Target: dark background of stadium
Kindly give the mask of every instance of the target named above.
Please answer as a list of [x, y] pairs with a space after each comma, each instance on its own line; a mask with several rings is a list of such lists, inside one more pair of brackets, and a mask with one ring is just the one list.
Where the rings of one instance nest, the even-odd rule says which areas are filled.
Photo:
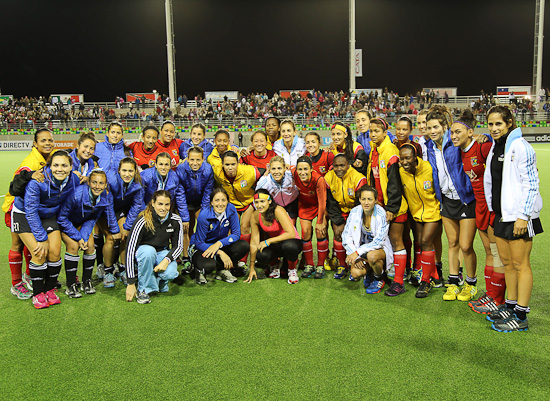
[[[270, 96], [278, 89], [302, 89], [339, 90], [348, 88], [348, 0], [173, 0], [175, 30], [177, 81], [178, 94], [185, 94], [190, 98], [209, 90], [238, 90], [244, 93], [265, 92]], [[40, 0], [3, 1], [0, 19], [0, 86], [2, 93], [20, 96], [48, 95], [54, 93], [83, 93], [87, 101], [111, 100], [128, 92], [149, 92], [156, 88], [160, 93], [167, 93], [167, 72], [164, 0], [96, 0], [92, 1]], [[356, 48], [363, 48], [363, 78], [357, 78], [357, 88], [388, 88], [403, 94], [419, 90], [423, 87], [458, 87], [459, 95], [478, 94], [482, 88], [488, 93], [495, 92], [497, 85], [528, 85], [532, 83], [535, 0], [436, 1], [420, 0], [356, 0]], [[550, 48], [546, 44], [544, 53], [548, 61]], [[546, 9], [546, 20], [550, 15], [550, 3]], [[543, 78], [550, 72], [546, 66]]]

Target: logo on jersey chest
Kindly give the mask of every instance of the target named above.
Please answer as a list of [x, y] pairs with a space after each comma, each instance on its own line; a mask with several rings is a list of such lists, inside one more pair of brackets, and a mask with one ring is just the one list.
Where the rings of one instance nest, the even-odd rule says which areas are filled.
[[325, 173], [326, 172], [326, 168], [325, 166], [321, 166], [320, 165], [319, 170], [321, 173]]
[[173, 155], [178, 156], [178, 150], [174, 149], [172, 151]]
[[240, 183], [241, 188], [245, 188], [247, 185], [247, 181], [245, 180], [241, 180]]
[[385, 160], [380, 160], [379, 164], [380, 168], [386, 168]]
[[354, 193], [354, 190], [352, 188], [348, 188], [348, 196], [352, 197]]
[[475, 156], [470, 159], [470, 160], [472, 167], [478, 166], [477, 157]]
[[430, 181], [425, 181], [424, 180], [423, 185], [424, 190], [427, 190], [432, 188], [432, 182]]

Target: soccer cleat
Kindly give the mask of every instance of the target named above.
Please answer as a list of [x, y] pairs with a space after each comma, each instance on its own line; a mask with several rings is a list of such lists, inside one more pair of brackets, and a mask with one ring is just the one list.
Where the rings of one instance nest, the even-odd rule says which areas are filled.
[[334, 275], [334, 279], [341, 279], [345, 277], [347, 272], [346, 268], [342, 266], [339, 266], [337, 269], [336, 273]]
[[306, 265], [301, 275], [302, 278], [310, 278], [315, 272], [315, 271], [314, 267], [310, 265]]
[[128, 285], [127, 277], [126, 272], [127, 271], [123, 271], [119, 274], [119, 278], [122, 283], [126, 286]]
[[488, 314], [494, 311], [498, 310], [499, 306], [496, 302], [492, 301], [493, 302], [488, 302], [483, 304], [479, 304], [479, 305], [475, 304], [471, 305], [472, 310], [477, 313], [482, 314]]
[[422, 275], [422, 269], [415, 269], [411, 271], [410, 277], [408, 281], [409, 283], [410, 284], [415, 287], [418, 287], [421, 281]]
[[194, 279], [195, 283], [199, 285], [204, 285], [208, 283], [208, 282], [203, 273], [199, 272], [195, 274], [196, 275]]
[[115, 276], [111, 273], [106, 273], [103, 279], [104, 288], [113, 288], [115, 285], [116, 280]]
[[256, 278], [259, 280], [266, 279], [267, 276], [265, 270], [263, 269], [255, 269], [256, 274]]
[[477, 293], [477, 287], [469, 284], [465, 284], [460, 293], [460, 294], [457, 295], [457, 299], [460, 301], [466, 302], [471, 300]]
[[443, 295], [443, 300], [448, 301], [453, 301], [457, 299], [457, 295], [460, 293], [460, 289], [457, 285], [451, 284], [447, 287], [447, 292]]
[[354, 282], [357, 280], [350, 274], [348, 280]]
[[403, 285], [394, 281], [390, 285], [389, 289], [386, 290], [384, 294], [387, 296], [396, 296], [402, 294], [406, 291]]
[[105, 277], [105, 273], [104, 264], [102, 263], [98, 265], [97, 266], [97, 273], [96, 271], [97, 276], [99, 279], [103, 279]]
[[32, 294], [27, 287], [24, 281], [22, 281], [11, 287], [10, 291], [12, 295], [16, 296], [19, 299], [24, 300], [28, 299], [32, 297]]
[[37, 295], [32, 297], [32, 302], [35, 308], [38, 309], [48, 308], [50, 305], [46, 296], [44, 293], [41, 293]]
[[30, 276], [25, 273], [23, 273], [22, 278], [23, 283], [24, 283], [29, 290], [32, 291], [32, 280]]
[[138, 291], [137, 295], [136, 296], [136, 301], [140, 304], [147, 304], [151, 302], [149, 295], [147, 294], [143, 291]]
[[248, 277], [249, 271], [249, 269], [247, 265], [243, 262], [241, 262], [239, 261], [237, 266], [232, 269], [232, 274], [236, 277]]
[[192, 269], [192, 264], [190, 259], [188, 258], [183, 258], [182, 261], [182, 268], [181, 272], [184, 273], [190, 273]]
[[280, 278], [281, 276], [280, 269], [278, 268], [273, 268], [271, 271], [270, 275], [269, 273], [269, 278], [276, 279]]
[[67, 287], [65, 291], [65, 294], [70, 298], [80, 298], [83, 296], [82, 295], [79, 290], [79, 286], [80, 287], [76, 282]]
[[54, 289], [47, 291], [45, 294], [46, 297], [50, 306], [53, 305], [60, 304], [60, 300], [56, 293], [57, 289]]
[[459, 272], [459, 286], [462, 286], [464, 284], [464, 280], [462, 271], [462, 267], [461, 270]]
[[489, 295], [485, 292], [476, 300], [473, 300], [469, 301], [468, 305], [471, 307], [474, 305], [481, 305], [490, 302], [494, 302], [494, 299]]
[[438, 279], [434, 279], [436, 278], [431, 277], [430, 280], [432, 287], [436, 288], [440, 288], [444, 286], [445, 284], [444, 280], [440, 278]]
[[492, 325], [492, 329], [501, 332], [505, 332], [524, 331], [528, 330], [528, 322], [527, 318], [524, 320], [520, 320], [514, 312], [511, 317], [507, 319], [495, 322]]
[[299, 282], [299, 278], [297, 273], [297, 269], [289, 269], [288, 272], [288, 283], [291, 284], [296, 284]]
[[91, 294], [95, 294], [96, 292], [95, 288], [92, 283], [92, 281], [91, 279], [87, 279], [89, 280], [85, 280], [81, 285], [81, 289], [80, 287], [81, 292], [83, 292], [90, 295]]
[[416, 298], [426, 298], [428, 295], [431, 289], [431, 283], [426, 281], [421, 281], [419, 286], [415, 295]]
[[380, 292], [385, 285], [385, 281], [383, 280], [378, 280], [374, 279], [370, 285], [366, 288], [366, 293], [369, 294], [376, 294]]
[[507, 307], [506, 304], [502, 304], [495, 310], [489, 313], [486, 317], [486, 319], [492, 322], [495, 322], [508, 319], [509, 318], [514, 314], [513, 310]]
[[315, 271], [314, 278], [317, 279], [321, 279], [325, 277], [325, 270], [324, 266], [317, 266], [317, 267]]
[[237, 280], [237, 278], [233, 276], [231, 272], [226, 269], [224, 269], [219, 271], [215, 277], [216, 280], [220, 280], [229, 283], [235, 283]]
[[331, 270], [330, 262], [328, 258], [326, 259], [325, 260], [324, 265], [324, 269], [327, 270]]
[[367, 273], [368, 274], [365, 274], [363, 281], [364, 288], [368, 288], [371, 284], [373, 280], [373, 277]]

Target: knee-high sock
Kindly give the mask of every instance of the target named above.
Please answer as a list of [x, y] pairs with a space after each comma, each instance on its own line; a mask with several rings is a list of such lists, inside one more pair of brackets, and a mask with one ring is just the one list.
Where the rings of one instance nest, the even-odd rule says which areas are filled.
[[342, 242], [334, 240], [334, 252], [339, 262], [340, 267], [341, 266], [346, 267], [346, 253], [344, 248]]
[[104, 238], [102, 234], [93, 234], [94, 240], [94, 244], [96, 252], [96, 257], [97, 265], [99, 265], [103, 263], [103, 254]]
[[114, 242], [113, 253], [113, 265], [115, 264], [119, 264], [120, 248], [120, 240], [118, 240]]
[[303, 241], [303, 256], [305, 260], [305, 264], [307, 265], [314, 266], [314, 262], [312, 244], [311, 240], [307, 241]]
[[421, 249], [421, 245], [417, 243], [415, 243], [414, 246], [414, 262], [413, 262], [415, 271], [416, 270], [418, 270], [422, 268], [421, 260], [421, 256], [422, 252]]
[[46, 292], [55, 288], [61, 268], [62, 264], [62, 260], [60, 259], [57, 261], [52, 262], [48, 261], [47, 264], [47, 276], [45, 282], [45, 287], [44, 289]]
[[13, 286], [17, 284], [22, 281], [22, 253], [10, 250], [8, 256], [10, 269], [11, 273], [12, 285]]
[[[251, 234], [241, 234], [241, 235], [240, 239], [244, 240], [250, 244], [251, 236]], [[245, 264], [248, 258], [248, 252], [247, 254], [243, 256], [244, 257], [239, 260]]]
[[493, 297], [498, 304], [503, 304], [505, 301], [506, 286], [505, 277], [504, 273], [493, 272], [491, 283], [493, 293]]
[[403, 281], [407, 263], [407, 253], [405, 249], [400, 251], [394, 252], [394, 260], [395, 274], [394, 281], [400, 284], [403, 284]]
[[493, 266], [489, 266], [487, 265], [485, 266], [484, 275], [486, 287], [486, 294], [494, 298], [492, 284], [492, 277], [494, 273]]
[[288, 261], [288, 270], [295, 270], [298, 262], [298, 260], [294, 261]]
[[317, 240], [318, 260], [317, 266], [323, 266], [328, 255], [329, 248], [329, 244], [327, 239]]
[[421, 257], [422, 269], [422, 281], [429, 282], [431, 277], [435, 271], [435, 251], [422, 251]]
[[84, 254], [83, 259], [83, 274], [82, 278], [83, 282], [91, 279], [96, 258], [96, 253], [92, 253], [94, 254]]
[[67, 287], [75, 283], [76, 281], [77, 272], [79, 260], [80, 259], [78, 255], [73, 255], [65, 252], [64, 260], [66, 277], [66, 281]]
[[31, 262], [29, 267], [30, 267], [31, 278], [33, 286], [33, 295], [35, 296], [41, 293], [45, 292], [45, 282], [47, 275], [47, 263], [43, 263], [42, 265], [38, 265], [32, 262]]
[[404, 239], [404, 242], [406, 254], [407, 256], [405, 264], [405, 269], [409, 269], [411, 265], [411, 252], [412, 242], [409, 235], [406, 235]]
[[30, 275], [29, 265], [32, 258], [32, 256], [30, 252], [26, 246], [23, 249], [23, 253], [26, 263], [26, 273], [29, 277]]

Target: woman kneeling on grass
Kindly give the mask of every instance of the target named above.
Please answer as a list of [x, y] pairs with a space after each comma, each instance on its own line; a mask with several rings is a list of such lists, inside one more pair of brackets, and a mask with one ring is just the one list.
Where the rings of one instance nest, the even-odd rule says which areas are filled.
[[251, 230], [252, 228], [250, 251], [250, 270], [248, 279], [244, 281], [250, 283], [257, 275], [255, 269], [255, 262], [260, 268], [265, 269], [274, 258], [285, 257], [288, 261], [289, 268], [288, 273], [288, 283], [293, 284], [298, 283], [299, 279], [297, 273], [296, 266], [298, 257], [302, 250], [302, 242], [285, 209], [275, 203], [266, 189], [260, 189], [255, 192], [254, 199], [254, 205], [257, 210], [253, 212], [251, 219]]
[[367, 294], [379, 293], [383, 287], [382, 283], [389, 283], [386, 273], [386, 267], [393, 263], [393, 257], [392, 246], [388, 236], [389, 226], [386, 217], [386, 210], [381, 206], [376, 204], [378, 197], [377, 189], [364, 184], [357, 192], [356, 197], [360, 204], [351, 210], [342, 234], [342, 243], [347, 253], [346, 262], [351, 268], [350, 272], [352, 277], [356, 280], [363, 276]]
[[217, 271], [216, 279], [231, 283], [238, 281], [229, 270], [237, 267], [240, 259], [249, 252], [250, 247], [247, 241], [240, 239], [241, 233], [238, 213], [234, 205], [230, 203], [227, 192], [222, 188], [215, 188], [211, 193], [209, 206], [201, 210], [197, 220], [197, 229], [190, 239], [191, 246], [196, 249], [192, 253], [193, 278], [197, 284], [207, 284], [205, 275]]
[[[150, 302], [149, 294], [156, 291], [168, 292], [168, 281], [175, 279], [178, 275], [176, 259], [180, 256], [183, 249], [183, 225], [180, 217], [170, 212], [171, 202], [171, 194], [165, 190], [159, 190], [154, 193], [146, 208], [139, 216], [131, 230], [128, 241], [126, 257], [126, 272], [128, 284], [126, 291], [126, 300], [130, 302], [135, 296], [138, 303], [145, 304]], [[136, 292], [136, 274], [134, 266], [137, 261], [138, 287]]]

